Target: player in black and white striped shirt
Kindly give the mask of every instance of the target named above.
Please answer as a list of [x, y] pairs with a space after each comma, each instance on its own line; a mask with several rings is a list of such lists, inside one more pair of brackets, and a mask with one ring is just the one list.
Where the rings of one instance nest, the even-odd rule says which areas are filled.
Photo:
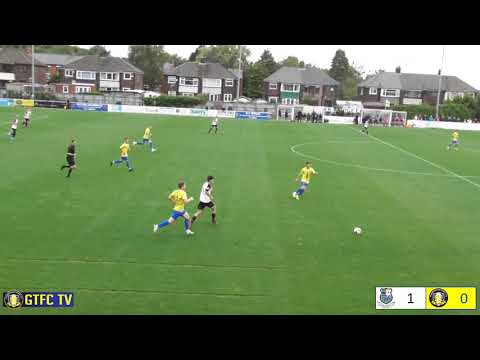
[[216, 207], [213, 201], [213, 197], [212, 193], [213, 189], [213, 184], [214, 176], [208, 176], [206, 182], [202, 186], [200, 197], [200, 201], [198, 205], [198, 209], [193, 216], [190, 223], [190, 229], [195, 221], [200, 215], [206, 207], [210, 208], [212, 212], [212, 223], [216, 225]]
[[217, 133], [218, 129], [218, 118], [217, 116], [212, 120], [211, 125], [211, 126], [208, 132], [209, 133], [213, 130], [211, 129], [215, 129], [215, 134]]

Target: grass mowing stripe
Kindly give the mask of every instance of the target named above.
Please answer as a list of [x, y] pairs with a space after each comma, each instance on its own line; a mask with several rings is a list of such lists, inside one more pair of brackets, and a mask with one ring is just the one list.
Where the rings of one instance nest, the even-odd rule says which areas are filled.
[[[465, 181], [476, 187], [480, 189], [480, 184], [474, 182], [461, 175], [458, 174], [442, 166], [432, 162], [417, 155], [401, 148], [397, 146], [382, 140], [372, 135], [368, 135], [368, 136], [385, 145], [402, 152], [410, 156], [423, 161], [439, 169], [452, 175], [453, 176]], [[362, 132], [358, 130], [357, 130], [354, 130], [360, 133]]]

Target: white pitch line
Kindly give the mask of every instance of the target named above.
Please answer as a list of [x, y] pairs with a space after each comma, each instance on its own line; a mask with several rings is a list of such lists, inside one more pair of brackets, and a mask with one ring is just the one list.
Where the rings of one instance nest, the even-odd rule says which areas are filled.
[[[480, 189], [480, 184], [474, 182], [461, 175], [458, 174], [442, 166], [432, 162], [417, 155], [401, 148], [397, 146], [382, 140], [372, 135], [365, 135], [371, 138], [372, 138], [381, 143], [392, 148], [404, 153], [419, 160], [423, 161], [447, 173], [451, 174], [451, 175], [460, 179]], [[362, 133], [361, 131], [355, 129], [351, 129], [353, 130]]]

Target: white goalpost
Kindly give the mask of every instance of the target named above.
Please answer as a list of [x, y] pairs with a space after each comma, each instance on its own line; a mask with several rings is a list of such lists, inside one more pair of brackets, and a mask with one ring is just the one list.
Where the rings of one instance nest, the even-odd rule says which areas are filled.
[[407, 118], [407, 112], [402, 111], [398, 111], [378, 109], [362, 109], [360, 113], [359, 125], [363, 124], [365, 121], [369, 120], [369, 125], [374, 126], [382, 126], [386, 127], [395, 126], [406, 126]]
[[[291, 105], [279, 104], [276, 108], [276, 120], [287, 120], [292, 122], [296, 121], [298, 113], [301, 112], [303, 116], [307, 115], [311, 116], [315, 115], [316, 122], [324, 122], [325, 112], [325, 107], [319, 106], [292, 105]], [[306, 121], [305, 118], [298, 120], [301, 121]]]

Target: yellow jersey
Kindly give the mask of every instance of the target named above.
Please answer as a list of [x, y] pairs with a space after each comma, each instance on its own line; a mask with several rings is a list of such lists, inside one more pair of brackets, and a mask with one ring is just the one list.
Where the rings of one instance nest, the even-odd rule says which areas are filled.
[[146, 128], [144, 133], [144, 137], [142, 138], [146, 139], [150, 139], [152, 135], [152, 133], [150, 129], [151, 128]]
[[185, 207], [185, 203], [187, 199], [187, 195], [185, 191], [184, 190], [176, 189], [178, 190], [174, 190], [169, 196], [169, 200], [170, 198], [174, 203], [175, 204], [173, 209], [174, 211], [183, 212]]
[[305, 167], [301, 169], [299, 176], [301, 177], [301, 181], [307, 183], [309, 183], [310, 179], [312, 174], [316, 174], [315, 170], [311, 167], [309, 168]]
[[128, 143], [124, 143], [120, 146], [121, 156], [122, 157], [128, 157], [128, 153], [130, 146]]
[[459, 137], [459, 133], [455, 131], [452, 135], [452, 138], [454, 141], [458, 141]]

